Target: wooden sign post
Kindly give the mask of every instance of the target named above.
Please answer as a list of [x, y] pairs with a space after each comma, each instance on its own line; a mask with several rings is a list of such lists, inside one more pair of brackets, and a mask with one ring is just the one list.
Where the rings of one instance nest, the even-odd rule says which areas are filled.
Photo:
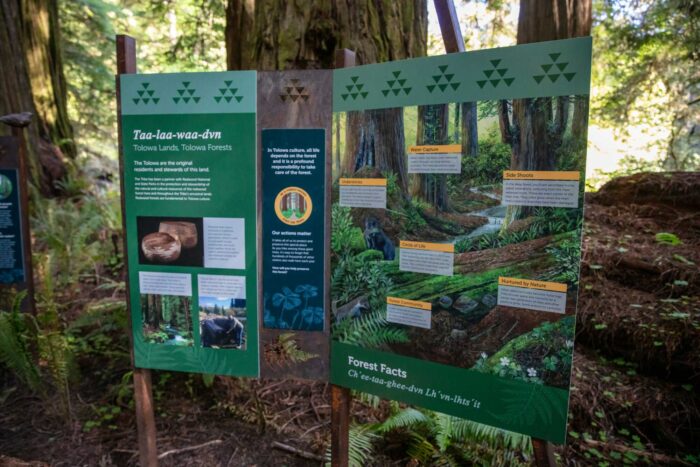
[[[152, 391], [151, 370], [134, 367], [133, 342], [132, 340], [130, 350], [134, 384], [134, 393], [137, 427], [137, 435], [139, 447], [140, 466], [152, 467], [158, 465], [155, 422]], [[124, 35], [117, 35], [117, 97], [119, 152], [119, 158], [122, 212], [124, 212], [124, 163], [122, 143], [120, 84], [119, 75], [136, 73], [136, 43], [132, 37]], [[125, 268], [128, 269], [125, 216], [122, 216], [122, 230], [124, 234], [123, 243]], [[127, 309], [128, 327], [130, 339], [132, 334], [130, 301], [127, 299]], [[129, 297], [129, 282], [127, 278], [126, 283], [126, 296]]]
[[[349, 458], [349, 429], [351, 398], [350, 389], [334, 385], [331, 385], [331, 463], [333, 467], [347, 467]], [[335, 68], [343, 68], [355, 66], [356, 60], [356, 53], [347, 49], [336, 50], [335, 64]]]

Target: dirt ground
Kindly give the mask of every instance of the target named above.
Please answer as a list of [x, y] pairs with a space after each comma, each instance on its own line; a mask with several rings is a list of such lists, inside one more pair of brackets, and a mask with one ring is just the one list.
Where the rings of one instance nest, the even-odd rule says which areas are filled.
[[[616, 465], [645, 463], [651, 465], [693, 465], [700, 453], [700, 312], [698, 275], [700, 260], [700, 174], [651, 174], [621, 178], [605, 186], [599, 193], [588, 197], [580, 298], [567, 446], [555, 449], [559, 461], [565, 465]], [[255, 381], [217, 377], [209, 388], [198, 375], [154, 371], [158, 444], [162, 466], [320, 466], [330, 438], [330, 389], [328, 384], [290, 381]], [[103, 362], [80, 362], [83, 374], [71, 393], [73, 420], [61, 415], [57, 408], [23, 392], [9, 374], [0, 374], [0, 465], [104, 466], [137, 464], [134, 409], [111, 393], [129, 367], [125, 352], [106, 372]], [[353, 416], [359, 423], [380, 420], [386, 415], [387, 403], [374, 408], [358, 403], [353, 405]], [[120, 408], [114, 418], [86, 431], [84, 420], [93, 419], [106, 402]], [[395, 456], [375, 458], [373, 465], [416, 465]], [[298, 449], [302, 455], [295, 454], [275, 443]], [[658, 233], [674, 234], [680, 243], [667, 236]], [[120, 341], [124, 352], [127, 344], [125, 337]]]

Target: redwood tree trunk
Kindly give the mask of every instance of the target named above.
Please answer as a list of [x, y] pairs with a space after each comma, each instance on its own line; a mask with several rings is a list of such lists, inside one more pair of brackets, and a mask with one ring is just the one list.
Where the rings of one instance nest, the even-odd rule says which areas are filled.
[[[53, 76], [60, 61], [53, 62], [53, 66], [41, 64], [42, 51], [39, 45], [40, 41], [48, 47], [52, 28], [57, 28], [57, 23], [48, 22], [49, 12], [41, 9], [34, 11], [35, 2], [30, 3], [19, 0], [5, 0], [0, 3], [0, 63], [2, 72], [0, 74], [0, 115], [30, 111], [35, 115], [34, 121], [25, 129], [29, 156], [28, 162], [31, 181], [47, 197], [58, 193], [55, 183], [67, 174], [61, 151], [52, 144], [52, 127], [57, 141], [66, 141], [72, 138], [72, 133], [62, 133], [57, 129], [67, 123], [65, 109], [65, 82], [61, 76], [55, 82], [64, 84], [57, 88], [53, 87]], [[9, 134], [9, 128], [0, 124], [0, 134]], [[41, 79], [37, 69], [49, 70]], [[52, 89], [51, 93], [43, 93], [41, 86]], [[62, 102], [63, 110], [58, 110], [56, 102]], [[37, 95], [33, 95], [33, 90], [37, 90]], [[62, 97], [55, 96], [62, 93]]]
[[[355, 50], [358, 64], [382, 62], [426, 55], [427, 47], [427, 0], [408, 0], [397, 2], [388, 2], [380, 0], [329, 0], [325, 1], [299, 0], [292, 2], [284, 0], [228, 0], [226, 35], [228, 69], [249, 69], [268, 70], [333, 68], [335, 50], [345, 48]], [[384, 109], [364, 112], [351, 112], [347, 113], [345, 150], [340, 166], [346, 174], [354, 173], [356, 167], [369, 166], [397, 172], [399, 186], [406, 191], [408, 186], [404, 155], [405, 143], [402, 111], [398, 109]]]

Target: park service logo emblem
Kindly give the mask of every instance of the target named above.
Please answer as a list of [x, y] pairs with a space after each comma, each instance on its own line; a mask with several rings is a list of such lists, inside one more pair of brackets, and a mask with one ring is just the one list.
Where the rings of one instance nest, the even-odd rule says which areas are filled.
[[311, 198], [305, 190], [297, 187], [287, 187], [281, 191], [277, 196], [274, 204], [275, 208], [275, 212], [280, 221], [288, 225], [294, 226], [302, 224], [308, 220], [312, 211], [312, 202]]

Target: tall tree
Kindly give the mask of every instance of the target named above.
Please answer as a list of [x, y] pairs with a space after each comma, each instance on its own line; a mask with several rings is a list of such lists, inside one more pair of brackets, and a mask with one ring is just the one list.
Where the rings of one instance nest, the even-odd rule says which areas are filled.
[[[46, 196], [58, 193], [55, 182], [63, 178], [66, 172], [62, 152], [52, 143], [63, 144], [69, 155], [73, 155], [72, 131], [67, 118], [65, 81], [62, 74], [55, 3], [51, 1], [25, 0], [5, 0], [0, 3], [0, 64], [2, 68], [0, 75], [0, 115], [29, 111], [37, 116], [26, 131], [30, 157], [29, 164], [32, 181]], [[0, 128], [0, 133], [7, 132], [7, 128]]]
[[[502, 139], [512, 146], [511, 170], [554, 170], [556, 165], [556, 149], [559, 145], [568, 122], [569, 108], [569, 96], [557, 98], [531, 98], [514, 100], [512, 106], [512, 123], [508, 111], [508, 104], [502, 102], [499, 106], [499, 117]], [[591, 25], [591, 0], [520, 0], [517, 41], [519, 44], [570, 38], [589, 34]], [[578, 99], [575, 108], [573, 127], [585, 128], [583, 121], [587, 112], [587, 99]], [[528, 214], [530, 210], [509, 206], [504, 223], [504, 229], [513, 221]]]
[[[264, 70], [329, 68], [333, 66], [335, 49], [348, 48], [356, 51], [358, 64], [374, 63], [426, 55], [427, 46], [427, 0], [409, 0], [398, 2], [387, 2], [380, 0], [332, 0], [320, 2], [310, 0], [293, 2], [281, 0], [228, 0], [226, 34], [228, 69], [256, 68]], [[342, 165], [345, 173], [353, 173], [356, 169], [368, 166], [381, 170], [389, 170], [397, 173], [397, 183], [405, 192], [409, 186], [404, 157], [405, 145], [402, 109], [383, 109], [364, 112], [349, 112], [347, 117], [345, 153]]]
[[[438, 145], [447, 144], [449, 137], [448, 127], [449, 115], [449, 104], [418, 106], [416, 145]], [[447, 175], [441, 174], [420, 174], [418, 178], [419, 182], [419, 195], [439, 211], [446, 211], [448, 208]]]

